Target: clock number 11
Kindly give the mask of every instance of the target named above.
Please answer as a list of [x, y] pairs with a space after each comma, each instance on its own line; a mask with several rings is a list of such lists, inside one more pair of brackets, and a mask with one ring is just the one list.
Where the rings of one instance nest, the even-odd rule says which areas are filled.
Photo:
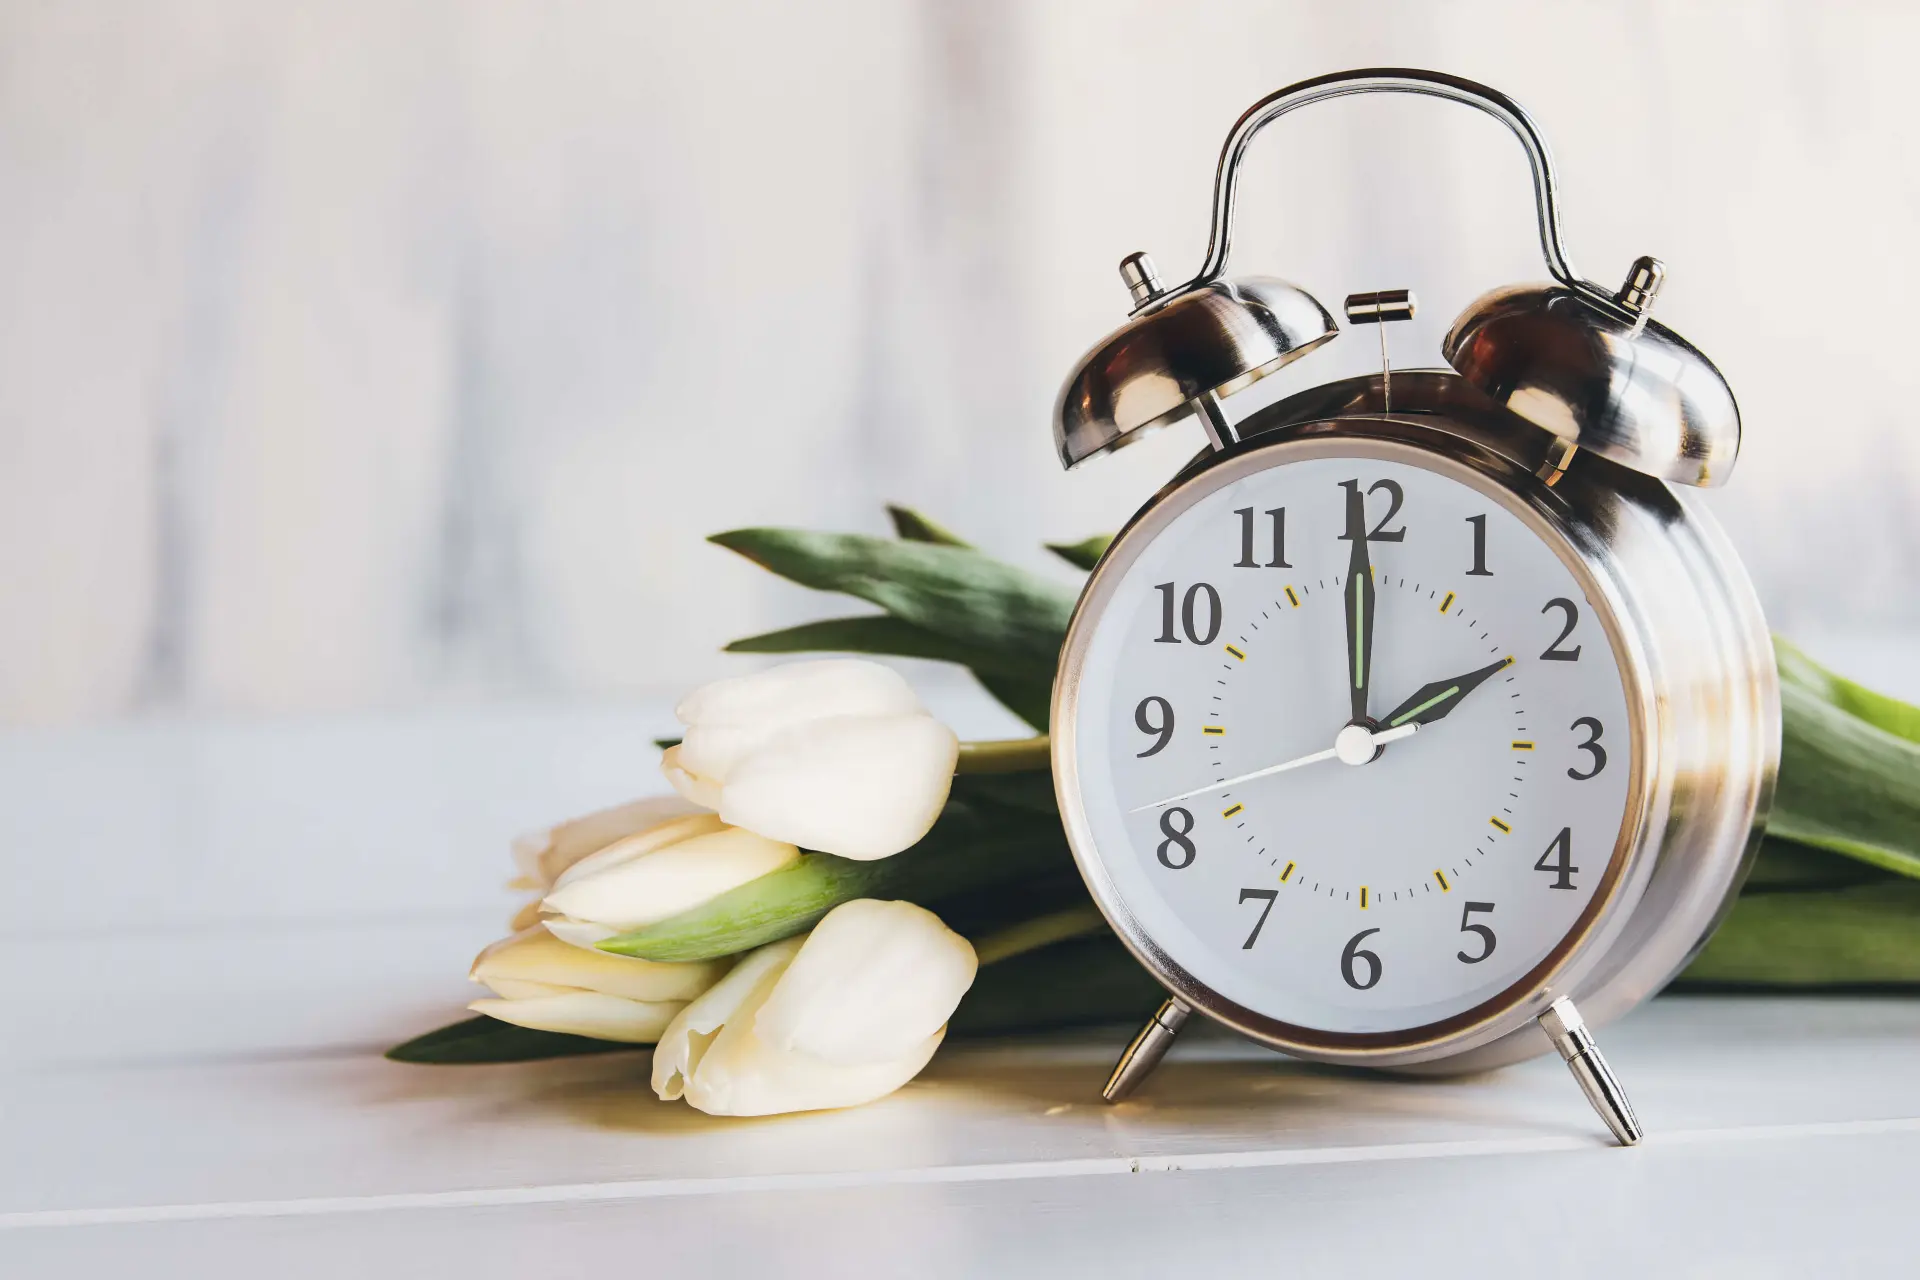
[[1268, 509], [1265, 513], [1271, 524], [1271, 557], [1262, 565], [1255, 557], [1255, 508], [1247, 507], [1234, 511], [1240, 517], [1241, 555], [1233, 566], [1250, 568], [1267, 567], [1292, 568], [1285, 558], [1285, 508]]

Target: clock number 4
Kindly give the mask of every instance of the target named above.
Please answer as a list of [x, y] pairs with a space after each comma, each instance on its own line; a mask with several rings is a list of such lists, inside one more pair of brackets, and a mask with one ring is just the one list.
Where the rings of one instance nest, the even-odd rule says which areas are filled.
[[1555, 878], [1549, 887], [1558, 890], [1573, 890], [1577, 887], [1571, 878], [1581, 870], [1571, 862], [1571, 839], [1570, 828], [1564, 826], [1534, 865], [1534, 869], [1552, 874]]
[[1271, 525], [1271, 557], [1262, 565], [1255, 557], [1255, 508], [1248, 507], [1235, 510], [1240, 519], [1241, 553], [1233, 567], [1257, 568], [1262, 567], [1292, 568], [1285, 558], [1285, 529], [1286, 511], [1284, 507], [1266, 510]]
[[[1188, 642], [1201, 646], [1210, 645], [1217, 637], [1221, 628], [1222, 610], [1219, 594], [1211, 584], [1200, 582], [1189, 587], [1180, 603], [1179, 622]], [[1162, 595], [1162, 630], [1155, 642], [1166, 644], [1180, 643], [1180, 639], [1175, 630], [1175, 603], [1177, 588], [1175, 583], [1167, 582], [1154, 586]], [[1204, 631], [1200, 624], [1204, 611]]]
[[1242, 949], [1252, 949], [1266, 922], [1279, 892], [1274, 889], [1264, 889], [1244, 888], [1239, 891], [1239, 902], [1244, 905], [1250, 900], [1259, 900], [1264, 899], [1265, 903], [1251, 932], [1243, 944]]

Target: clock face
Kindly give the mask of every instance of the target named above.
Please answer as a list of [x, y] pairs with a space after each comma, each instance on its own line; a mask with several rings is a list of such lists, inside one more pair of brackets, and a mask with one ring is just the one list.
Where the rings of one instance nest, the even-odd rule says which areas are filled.
[[1624, 860], [1640, 746], [1603, 600], [1516, 502], [1475, 472], [1400, 444], [1315, 442], [1263, 449], [1208, 472], [1139, 521], [1110, 560], [1077, 628], [1078, 682], [1065, 710], [1070, 738], [1069, 824], [1107, 907], [1201, 984], [1307, 1044], [1391, 1044], [1519, 996], [1591, 921]]

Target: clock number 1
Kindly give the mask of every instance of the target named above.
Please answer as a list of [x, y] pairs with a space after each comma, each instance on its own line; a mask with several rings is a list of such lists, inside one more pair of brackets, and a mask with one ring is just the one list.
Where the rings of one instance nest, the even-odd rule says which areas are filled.
[[1493, 576], [1486, 564], [1487, 517], [1483, 514], [1467, 517], [1465, 521], [1473, 527], [1473, 567], [1467, 571], [1466, 576]]
[[1255, 559], [1255, 508], [1248, 507], [1235, 510], [1241, 521], [1241, 554], [1234, 567], [1269, 567], [1292, 568], [1285, 558], [1285, 507], [1265, 511], [1271, 522], [1271, 557], [1263, 566]]

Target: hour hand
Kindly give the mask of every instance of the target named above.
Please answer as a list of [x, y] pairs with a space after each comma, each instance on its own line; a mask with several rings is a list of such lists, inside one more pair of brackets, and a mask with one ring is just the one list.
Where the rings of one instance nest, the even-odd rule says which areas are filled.
[[1475, 671], [1425, 684], [1385, 718], [1383, 724], [1390, 729], [1410, 724], [1421, 725], [1431, 724], [1445, 717], [1472, 691], [1491, 676], [1512, 664], [1512, 657], [1508, 656]]
[[1375, 593], [1366, 534], [1364, 506], [1356, 483], [1349, 491], [1347, 521], [1351, 550], [1344, 600], [1351, 717], [1350, 723], [1366, 722], [1371, 669]]

